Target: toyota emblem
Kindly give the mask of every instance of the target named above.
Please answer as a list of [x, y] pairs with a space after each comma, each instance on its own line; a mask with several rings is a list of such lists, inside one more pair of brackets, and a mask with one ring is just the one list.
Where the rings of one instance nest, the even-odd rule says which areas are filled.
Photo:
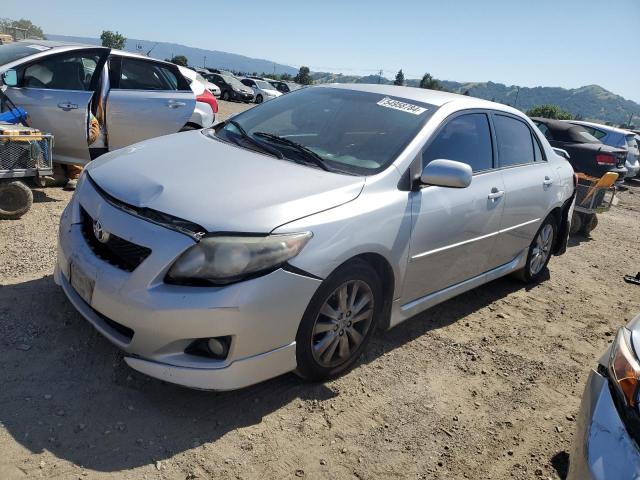
[[108, 242], [110, 238], [110, 233], [104, 229], [102, 225], [98, 219], [93, 222], [93, 232], [95, 237], [99, 242], [104, 244]]

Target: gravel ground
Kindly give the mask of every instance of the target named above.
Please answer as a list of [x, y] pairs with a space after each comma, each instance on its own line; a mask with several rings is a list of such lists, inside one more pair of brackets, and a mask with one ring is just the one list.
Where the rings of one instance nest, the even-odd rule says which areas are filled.
[[[21, 220], [0, 223], [0, 478], [119, 479], [272, 478], [561, 478], [566, 470], [581, 395], [588, 372], [611, 341], [614, 331], [640, 311], [639, 287], [624, 283], [621, 276], [639, 271], [637, 251], [640, 239], [640, 182], [620, 194], [620, 204], [604, 215], [590, 239], [573, 237], [566, 255], [551, 260], [549, 279], [527, 288], [507, 277], [442, 304], [388, 332], [379, 332], [356, 368], [340, 378], [324, 384], [304, 384], [292, 373], [241, 391], [222, 393], [192, 391], [157, 381], [128, 369], [119, 351], [100, 336], [75, 311], [52, 281], [57, 222], [71, 194], [58, 189], [37, 190], [35, 207]], [[224, 111], [244, 105], [223, 105]]]

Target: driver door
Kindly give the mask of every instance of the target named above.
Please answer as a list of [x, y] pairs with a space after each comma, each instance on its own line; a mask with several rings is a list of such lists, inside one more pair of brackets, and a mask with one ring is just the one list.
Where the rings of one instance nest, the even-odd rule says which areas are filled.
[[422, 153], [422, 168], [432, 160], [445, 159], [458, 161], [469, 164], [473, 171], [473, 178], [469, 187], [460, 189], [434, 186], [427, 186], [411, 194], [411, 206], [413, 225], [410, 243], [410, 253], [402, 296], [405, 303], [457, 284], [481, 274], [495, 267], [492, 262], [494, 245], [500, 229], [503, 206], [504, 187], [501, 172], [494, 168], [494, 155], [492, 137], [487, 113], [474, 111], [449, 118]]
[[105, 48], [77, 49], [56, 55], [47, 56], [21, 66], [18, 70], [18, 86], [8, 88], [6, 93], [15, 104], [24, 108], [30, 116], [32, 126], [45, 132], [54, 134], [53, 160], [60, 163], [84, 164], [90, 161], [90, 157], [87, 137], [89, 108], [99, 76], [110, 50]]

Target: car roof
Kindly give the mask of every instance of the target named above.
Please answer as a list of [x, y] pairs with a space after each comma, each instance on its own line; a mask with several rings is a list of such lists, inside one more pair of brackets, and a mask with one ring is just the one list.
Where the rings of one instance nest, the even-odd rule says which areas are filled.
[[430, 104], [439, 107], [447, 103], [455, 102], [459, 108], [481, 108], [501, 110], [523, 116], [522, 112], [506, 105], [493, 102], [473, 97], [446, 92], [413, 87], [391, 85], [367, 84], [345, 84], [334, 83], [318, 85], [320, 87], [354, 90], [391, 96], [407, 99]]
[[568, 120], [565, 122], [569, 122], [574, 124], [591, 126], [597, 128], [607, 131], [622, 134], [626, 136], [631, 135], [635, 134], [631, 131], [611, 126], [604, 125], [594, 122], [583, 121], [575, 120]]
[[[50, 54], [54, 53], [58, 50], [63, 51], [88, 48], [106, 48], [99, 45], [95, 45], [72, 42], [58, 41], [25, 39], [27, 40], [21, 40], [16, 43], [26, 43], [30, 45], [39, 45], [51, 48], [46, 53]], [[138, 53], [115, 49], [110, 49], [112, 54], [116, 54], [121, 56], [151, 60], [167, 64], [170, 64], [170, 62], [146, 56]]]
[[554, 129], [559, 130], [568, 130], [576, 127], [580, 125], [578, 125], [564, 121], [554, 119], [550, 119], [542, 117], [530, 117], [532, 121], [542, 123]]

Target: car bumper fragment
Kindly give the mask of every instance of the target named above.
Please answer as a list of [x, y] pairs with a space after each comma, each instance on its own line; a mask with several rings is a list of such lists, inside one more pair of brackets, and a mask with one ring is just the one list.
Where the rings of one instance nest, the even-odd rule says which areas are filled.
[[596, 480], [634, 478], [640, 477], [640, 452], [634, 441], [629, 435], [620, 417], [612, 398], [607, 379], [595, 371], [591, 371], [586, 386], [577, 423], [577, 430], [574, 440], [574, 449], [570, 456], [570, 465], [567, 480]]

